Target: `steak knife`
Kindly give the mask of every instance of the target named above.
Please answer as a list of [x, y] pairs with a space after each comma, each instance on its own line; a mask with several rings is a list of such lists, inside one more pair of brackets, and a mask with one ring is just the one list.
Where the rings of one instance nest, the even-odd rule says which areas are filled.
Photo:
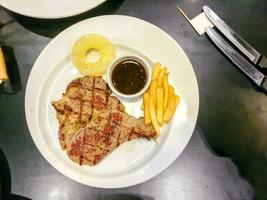
[[225, 41], [215, 30], [209, 27], [206, 27], [205, 30], [207, 34], [210, 38], [221, 50], [225, 55], [243, 71], [258, 87], [260, 87], [263, 92], [267, 93], [267, 80], [265, 75], [258, 70], [249, 62], [244, 58]]
[[229, 39], [248, 59], [253, 63], [261, 68], [263, 68], [267, 69], [267, 58], [265, 57], [256, 50], [242, 38], [229, 27], [220, 17], [216, 15], [217, 14], [211, 10], [208, 6], [204, 6], [203, 9], [204, 12], [209, 19], [225, 37]]

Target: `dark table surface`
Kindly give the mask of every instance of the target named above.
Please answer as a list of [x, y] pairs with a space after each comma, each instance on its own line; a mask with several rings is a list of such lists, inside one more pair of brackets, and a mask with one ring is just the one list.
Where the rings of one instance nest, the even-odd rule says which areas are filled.
[[[20, 77], [21, 89], [18, 83], [18, 93], [11, 95], [0, 93], [0, 175], [1, 186], [6, 185], [0, 191], [11, 192], [10, 199], [61, 199], [119, 199], [170, 200], [179, 199], [193, 200], [198, 199], [215, 200], [267, 199], [267, 103], [265, 95], [257, 91], [251, 82], [230, 62], [226, 59], [204, 35], [199, 37], [180, 14], [176, 11], [176, 5], [180, 5], [191, 18], [200, 13], [203, 5], [208, 5], [236, 31], [257, 49], [267, 55], [267, 0], [261, 0], [155, 0], [110, 0], [95, 9], [75, 17], [56, 20], [44, 20], [29, 18], [12, 13], [0, 7], [0, 21], [3, 25], [0, 34], [0, 42], [13, 48], [15, 59], [10, 61], [17, 67]], [[26, 83], [31, 69], [38, 55], [51, 39], [63, 29], [83, 19], [104, 14], [120, 14], [134, 16], [148, 21], [158, 26], [170, 34], [181, 46], [189, 57], [195, 71], [199, 85], [200, 99], [200, 107], [197, 125], [192, 138], [185, 150], [177, 160], [166, 170], [154, 178], [142, 184], [128, 188], [111, 190], [94, 188], [82, 185], [64, 176], [48, 164], [34, 145], [27, 127], [24, 111], [24, 98]]]

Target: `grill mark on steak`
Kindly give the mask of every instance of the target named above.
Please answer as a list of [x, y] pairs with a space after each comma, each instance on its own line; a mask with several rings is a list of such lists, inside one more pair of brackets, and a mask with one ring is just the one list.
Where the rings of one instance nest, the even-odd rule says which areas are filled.
[[[121, 130], [120, 129], [117, 139], [116, 144], [117, 148], [120, 144], [119, 140], [120, 141]], [[122, 120], [120, 120], [119, 126], [121, 127]]]
[[120, 120], [118, 125], [119, 129], [118, 137], [117, 138], [116, 142], [116, 146], [117, 148], [120, 144], [120, 140], [121, 130], [120, 126], [121, 127], [122, 120]]
[[72, 112], [73, 110], [70, 106], [66, 105], [64, 107], [64, 111], [68, 112]]
[[[122, 118], [119, 113], [109, 113], [109, 118], [108, 116], [111, 125], [107, 125], [110, 127], [109, 133], [107, 133], [107, 137], [105, 141], [108, 145], [109, 146], [111, 145], [110, 140], [110, 136], [112, 136], [113, 137], [115, 133], [114, 134], [114, 129], [120, 126], [122, 119]], [[118, 146], [119, 141], [119, 137], [117, 137], [116, 142], [116, 146]], [[120, 131], [118, 134], [120, 135]], [[103, 131], [106, 132], [108, 131]]]
[[[78, 116], [79, 121], [83, 121], [82, 120], [81, 117], [82, 119], [83, 107], [83, 101], [80, 101], [80, 112]], [[81, 99], [80, 97], [79, 99]], [[81, 92], [80, 91], [80, 93], [81, 93]]]
[[106, 103], [106, 110], [108, 106], [108, 102], [109, 96], [107, 91], [105, 92], [106, 96], [106, 100], [105, 105]]
[[79, 121], [82, 121], [83, 105], [83, 101], [81, 101], [80, 104], [80, 112], [78, 116]]
[[132, 127], [131, 132], [128, 137], [128, 141], [130, 141], [131, 137], [134, 132], [134, 127]]
[[[59, 131], [58, 136], [59, 140], [62, 141], [63, 145], [62, 148], [65, 149], [66, 148], [65, 139], [65, 135], [63, 134]], [[63, 125], [63, 127], [64, 127], [64, 126]]]
[[94, 89], [95, 81], [95, 77], [93, 77], [93, 85], [92, 92], [91, 105], [91, 116], [89, 117], [89, 121], [91, 121], [92, 115], [93, 117], [94, 109]]
[[116, 144], [117, 148], [120, 144], [119, 140], [120, 142], [120, 137], [121, 133], [120, 131], [117, 139], [117, 146]]
[[79, 165], [82, 165], [83, 161], [83, 155], [81, 155], [79, 159]]
[[52, 104], [56, 110], [59, 123], [59, 139], [62, 149], [67, 151], [69, 158], [81, 165], [83, 164], [92, 166], [99, 162], [121, 144], [130, 140], [142, 137], [142, 138], [151, 139], [155, 137], [156, 133], [151, 125], [145, 125], [143, 118], [137, 119], [125, 113], [124, 105], [115, 96], [110, 96], [111, 92], [104, 80], [100, 77], [95, 77], [85, 76], [71, 81], [67, 87], [66, 92], [62, 94], [62, 99], [52, 102]]
[[[102, 93], [97, 93], [100, 91], [97, 89], [95, 89], [94, 104], [94, 108], [97, 110], [101, 110], [106, 109], [107, 105], [106, 104], [106, 100], [104, 102], [103, 99], [100, 95]], [[106, 97], [104, 98], [106, 99]]]
[[[84, 151], [83, 149], [83, 152], [80, 154], [79, 159], [79, 165], [82, 165], [84, 157], [83, 155], [84, 153], [83, 154]], [[85, 133], [82, 138], [82, 146], [84, 146], [85, 140]]]

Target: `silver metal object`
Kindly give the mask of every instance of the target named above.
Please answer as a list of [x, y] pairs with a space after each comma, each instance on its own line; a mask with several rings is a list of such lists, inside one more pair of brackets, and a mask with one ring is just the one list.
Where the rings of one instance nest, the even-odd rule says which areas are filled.
[[222, 51], [229, 59], [233, 62], [249, 77], [260, 87], [266, 92], [267, 92], [267, 83], [265, 75], [258, 70], [244, 58], [226, 42], [215, 30], [209, 27], [206, 27], [205, 30], [207, 34], [210, 38]]
[[267, 68], [267, 59], [256, 50], [242, 38], [236, 33], [218, 16], [207, 6], [204, 6], [203, 9], [204, 12], [211, 21], [222, 33], [227, 38], [243, 53], [246, 57], [256, 65], [260, 66], [262, 68]]

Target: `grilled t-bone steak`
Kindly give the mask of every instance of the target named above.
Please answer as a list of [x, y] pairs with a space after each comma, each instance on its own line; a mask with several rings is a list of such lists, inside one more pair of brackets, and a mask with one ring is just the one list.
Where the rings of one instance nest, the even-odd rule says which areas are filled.
[[81, 165], [86, 164], [91, 166], [96, 164], [121, 144], [127, 141], [140, 137], [149, 139], [157, 137], [152, 125], [145, 125], [142, 117], [138, 119], [132, 116], [128, 115], [125, 111], [124, 105], [114, 96], [110, 96], [111, 92], [108, 88], [104, 80], [101, 77], [86, 76], [78, 78], [69, 83], [65, 92], [60, 100], [51, 102], [57, 112], [57, 118], [59, 122], [59, 139], [62, 149], [67, 151], [69, 158]]

